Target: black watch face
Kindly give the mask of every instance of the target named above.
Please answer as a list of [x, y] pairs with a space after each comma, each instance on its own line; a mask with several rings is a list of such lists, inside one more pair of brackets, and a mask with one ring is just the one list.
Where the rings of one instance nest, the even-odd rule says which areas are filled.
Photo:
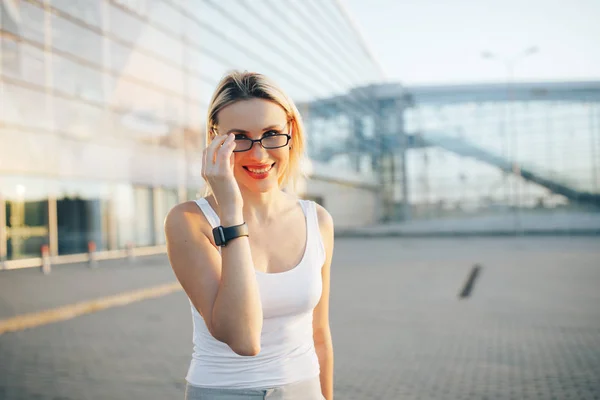
[[225, 244], [226, 242], [225, 236], [223, 230], [224, 229], [220, 226], [213, 229], [213, 234], [216, 246], [221, 246]]

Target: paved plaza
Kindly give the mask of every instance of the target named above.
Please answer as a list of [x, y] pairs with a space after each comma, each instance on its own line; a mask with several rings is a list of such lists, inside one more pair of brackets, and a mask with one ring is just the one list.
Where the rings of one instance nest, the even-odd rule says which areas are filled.
[[[470, 399], [600, 399], [600, 238], [588, 237], [417, 239], [399, 238], [375, 239], [337, 238], [332, 274], [331, 322], [335, 351], [335, 398], [343, 400], [384, 399], [428, 400], [433, 399], [465, 400]], [[93, 399], [183, 399], [184, 377], [192, 352], [190, 307], [182, 290], [160, 297], [91, 313], [76, 318], [0, 335], [0, 399], [78, 400]], [[47, 277], [37, 269], [0, 271], [0, 321], [19, 315], [168, 283], [175, 280], [165, 256], [137, 258], [132, 264], [125, 260], [101, 261], [95, 269], [83, 264], [56, 266]], [[459, 297], [475, 264], [481, 266], [468, 297]]]

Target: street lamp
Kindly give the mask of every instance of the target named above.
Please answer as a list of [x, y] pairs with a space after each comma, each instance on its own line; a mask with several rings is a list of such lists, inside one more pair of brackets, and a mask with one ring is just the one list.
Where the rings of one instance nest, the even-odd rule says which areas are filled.
[[507, 75], [507, 79], [508, 83], [512, 83], [513, 76], [514, 72], [514, 67], [517, 62], [528, 56], [535, 54], [539, 52], [539, 48], [536, 46], [532, 46], [524, 50], [511, 57], [502, 57], [492, 52], [488, 51], [482, 51], [481, 56], [485, 59], [496, 60], [500, 62], [505, 66]]
[[[502, 57], [493, 52], [487, 51], [481, 52], [482, 58], [500, 62], [504, 66], [506, 73], [506, 89], [507, 93], [506, 110], [504, 129], [504, 134], [505, 138], [503, 155], [512, 163], [512, 171], [520, 177], [520, 167], [516, 158], [517, 152], [517, 142], [514, 130], [510, 125], [512, 121], [511, 115], [512, 87], [514, 76], [515, 65], [520, 61], [529, 56], [539, 52], [538, 46], [531, 46], [512, 56], [508, 57]], [[515, 200], [515, 212], [516, 222], [518, 225], [518, 209], [520, 200], [516, 189], [518, 184], [517, 180], [515, 180], [514, 194]], [[505, 192], [505, 200], [507, 205], [510, 203], [509, 198], [508, 187]], [[512, 142], [510, 156], [509, 158], [508, 150], [510, 142]], [[505, 182], [510, 171], [505, 171]], [[512, 139], [508, 136], [512, 132]]]

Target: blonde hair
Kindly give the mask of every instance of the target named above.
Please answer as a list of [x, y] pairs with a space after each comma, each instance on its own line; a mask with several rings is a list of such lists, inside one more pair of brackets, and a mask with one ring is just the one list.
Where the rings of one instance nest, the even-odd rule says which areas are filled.
[[[300, 113], [292, 100], [281, 88], [270, 79], [259, 73], [233, 70], [226, 74], [219, 82], [209, 104], [206, 126], [206, 145], [208, 146], [216, 135], [215, 131], [218, 124], [218, 114], [225, 107], [238, 101], [254, 99], [262, 99], [270, 101], [280, 106], [285, 112], [287, 116], [287, 121], [291, 126], [291, 136], [289, 161], [286, 169], [278, 178], [279, 187], [283, 188], [287, 185], [294, 187], [297, 182], [303, 175], [301, 164], [305, 149], [304, 125]], [[211, 192], [208, 184], [207, 185], [207, 194]]]

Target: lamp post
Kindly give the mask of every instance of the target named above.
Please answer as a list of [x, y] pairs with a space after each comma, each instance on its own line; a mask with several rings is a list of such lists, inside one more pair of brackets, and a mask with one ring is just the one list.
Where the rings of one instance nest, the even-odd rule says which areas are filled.
[[[531, 46], [512, 56], [508, 57], [502, 57], [489, 51], [482, 51], [481, 56], [485, 59], [499, 61], [504, 66], [506, 73], [506, 90], [507, 98], [505, 112], [503, 151], [503, 156], [510, 162], [512, 171], [516, 176], [521, 176], [520, 172], [521, 168], [517, 159], [517, 138], [512, 125], [512, 111], [511, 102], [513, 101], [512, 90], [515, 66], [518, 62], [531, 55], [536, 54], [540, 49], [536, 46]], [[518, 209], [520, 201], [518, 191], [518, 179], [515, 179], [513, 190], [516, 229], [518, 230], [519, 221], [518, 216]], [[504, 177], [505, 183], [505, 202], [510, 205], [510, 197], [507, 182], [509, 171], [505, 171]]]

